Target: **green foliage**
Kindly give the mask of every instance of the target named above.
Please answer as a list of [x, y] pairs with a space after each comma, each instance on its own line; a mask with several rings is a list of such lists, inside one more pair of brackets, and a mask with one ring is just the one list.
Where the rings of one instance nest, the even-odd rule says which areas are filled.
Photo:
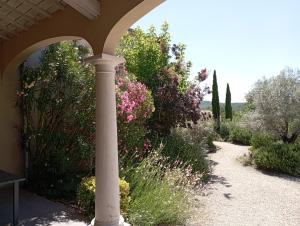
[[267, 143], [267, 144], [258, 148], [253, 148], [251, 151], [254, 162], [259, 168], [269, 170], [277, 171], [287, 173], [296, 176], [300, 176], [300, 144], [295, 144], [273, 143]]
[[221, 123], [220, 127], [220, 131], [219, 133], [221, 137], [224, 141], [228, 141], [229, 140], [230, 132], [230, 126], [228, 122], [225, 121]]
[[184, 225], [190, 213], [191, 205], [189, 190], [195, 187], [199, 182], [200, 178], [201, 177], [191, 173], [191, 168], [178, 164], [171, 167], [168, 163], [168, 160], [160, 154], [162, 146], [158, 151], [153, 152], [136, 167], [126, 169], [124, 173], [131, 186], [131, 195], [132, 201], [130, 202], [129, 215], [128, 213], [129, 222], [135, 225], [147, 226], [150, 225]]
[[[246, 108], [247, 103], [241, 103], [238, 102], [230, 104], [232, 105], [233, 114], [236, 114], [234, 113], [242, 111]], [[201, 109], [204, 110], [212, 110], [212, 105], [211, 101], [204, 101], [202, 102], [201, 103]], [[225, 106], [225, 104], [224, 103], [220, 103], [220, 107], [222, 110]]]
[[121, 178], [119, 183], [120, 195], [120, 205], [121, 213], [126, 216], [129, 210], [130, 198], [129, 194], [130, 192], [130, 188], [129, 184], [126, 180], [122, 179]]
[[[77, 199], [78, 205], [83, 211], [86, 215], [90, 217], [94, 217], [95, 203], [95, 199], [96, 183], [94, 175], [93, 177], [89, 177], [83, 178], [78, 188], [77, 193]], [[129, 191], [129, 183], [124, 180], [125, 179], [120, 179], [119, 183], [120, 195], [120, 201], [121, 213], [125, 216], [127, 215], [129, 207], [130, 202]]]
[[225, 108], [225, 118], [228, 119], [232, 120], [232, 113], [231, 98], [231, 94], [229, 84], [227, 83], [226, 93]]
[[[209, 171], [208, 163], [205, 157], [204, 151], [203, 149], [203, 145], [200, 146], [198, 142], [189, 135], [185, 134], [179, 130], [173, 130], [171, 134], [165, 139], [164, 143], [164, 147], [162, 150], [163, 155], [169, 157], [168, 161], [172, 164], [176, 163], [178, 160], [183, 162], [184, 164], [191, 165], [193, 171], [201, 173], [205, 176]], [[208, 139], [209, 143], [211, 141], [209, 137]]]
[[219, 131], [220, 125], [220, 106], [219, 99], [218, 88], [216, 72], [214, 69], [213, 79], [212, 94], [212, 110], [213, 116], [215, 120], [216, 125], [215, 126], [217, 131]]
[[185, 142], [197, 146], [201, 149], [202, 152], [206, 150], [206, 149], [210, 150], [216, 148], [212, 141], [216, 140], [218, 138], [218, 134], [214, 131], [212, 121], [204, 121], [196, 125], [194, 125], [190, 128], [184, 128], [178, 127], [173, 130], [173, 134], [177, 134], [183, 138]]
[[252, 135], [251, 131], [245, 128], [236, 127], [232, 127], [230, 130], [229, 140], [233, 142], [233, 143], [246, 145], [250, 145], [250, 143]]
[[[178, 126], [186, 127], [186, 121], [195, 123], [199, 120], [200, 114], [200, 108], [199, 104], [202, 100], [204, 95], [208, 89], [201, 90], [199, 85], [187, 81], [190, 71], [191, 63], [185, 61], [185, 45], [179, 43], [171, 45], [170, 35], [168, 29], [168, 24], [162, 24], [161, 32], [158, 34], [153, 26], [146, 32], [140, 28], [132, 29], [123, 36], [117, 51], [118, 55], [123, 56], [126, 60], [126, 66], [129, 73], [135, 74], [138, 81], [144, 83], [151, 91], [154, 99], [155, 111], [147, 124], [150, 129], [153, 136], [166, 136], [170, 134], [171, 128]], [[199, 73], [199, 81], [205, 80], [207, 76], [206, 69]]]
[[149, 32], [144, 32], [141, 28], [137, 28], [128, 32], [122, 37], [119, 48], [117, 49], [117, 53], [122, 56], [126, 59], [126, 66], [129, 72], [136, 75], [138, 80], [143, 83], [153, 91], [157, 88], [158, 84], [158, 79], [157, 75], [160, 73], [161, 69], [167, 66], [170, 58], [169, 52], [170, 46], [170, 35], [168, 32], [168, 24], [164, 24], [159, 35], [153, 26], [147, 31]]
[[81, 58], [83, 48], [78, 48], [76, 42], [63, 42], [51, 46], [42, 52], [39, 67], [34, 69], [25, 66], [21, 76], [21, 87], [18, 93], [20, 97], [21, 108], [23, 113], [22, 143], [23, 149], [29, 154], [29, 180], [30, 184], [35, 191], [42, 194], [46, 194], [50, 196], [63, 196], [66, 198], [71, 198], [75, 195], [76, 187], [82, 177], [92, 171], [93, 167], [94, 153], [95, 113], [95, 78], [92, 67], [81, 63]]
[[275, 140], [274, 139], [272, 136], [266, 133], [254, 133], [251, 139], [251, 146], [255, 149], [262, 147], [271, 145]]
[[[36, 68], [24, 67], [21, 78], [21, 88], [18, 92], [22, 111], [24, 116], [24, 125], [22, 129], [23, 148], [29, 155], [29, 183], [32, 189], [38, 193], [50, 196], [69, 198], [74, 199], [77, 187], [82, 177], [92, 174], [94, 169], [95, 128], [96, 102], [94, 68], [81, 62], [82, 55], [88, 50], [82, 46], [78, 46], [76, 42], [62, 42], [51, 46], [42, 52], [40, 60], [40, 66]], [[122, 66], [120, 64], [116, 80], [119, 150], [121, 154], [137, 151], [143, 153], [145, 138], [148, 131], [145, 127], [146, 121], [150, 116], [154, 108], [151, 93], [144, 85], [136, 81], [135, 77], [126, 73], [120, 73]]]
[[151, 93], [144, 84], [136, 81], [136, 77], [134, 75], [124, 72], [125, 67], [123, 65], [119, 65], [117, 72], [116, 81], [117, 103], [117, 110], [118, 118], [117, 116], [118, 128], [118, 144], [119, 152], [121, 155], [125, 154], [129, 152], [134, 153], [132, 152], [138, 151], [143, 155], [144, 148], [144, 144], [148, 130], [145, 125], [146, 125], [147, 120], [151, 115], [154, 110], [154, 106], [153, 99]]
[[279, 138], [286, 143], [294, 143], [299, 135], [300, 133], [300, 71], [288, 68], [282, 71], [281, 71], [279, 75], [268, 79], [264, 78], [258, 81], [251, 92], [247, 95], [247, 99], [255, 117], [253, 117], [253, 123], [261, 124], [261, 129], [271, 134], [275, 137]]
[[176, 191], [174, 188], [170, 187], [166, 181], [161, 181], [159, 186], [150, 189], [146, 188], [144, 195], [139, 196], [134, 199], [131, 205], [130, 220], [136, 225], [142, 226], [167, 224], [168, 225], [181, 225], [185, 222], [186, 218], [186, 202], [184, 193], [180, 191]]
[[298, 136], [297, 141], [296, 139], [295, 143], [300, 144], [300, 136]]

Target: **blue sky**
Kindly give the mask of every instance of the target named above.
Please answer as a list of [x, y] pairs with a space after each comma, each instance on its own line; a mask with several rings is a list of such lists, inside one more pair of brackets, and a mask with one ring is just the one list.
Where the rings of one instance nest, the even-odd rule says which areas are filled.
[[[140, 26], [147, 30], [151, 24], [159, 28], [162, 23], [166, 20], [170, 25], [170, 32], [174, 43], [180, 42], [187, 45], [186, 58], [192, 61], [193, 65], [191, 76], [195, 76], [197, 71], [205, 67], [211, 72], [206, 84], [211, 85], [212, 73], [215, 68], [217, 72], [220, 97], [221, 102], [225, 101], [226, 82], [230, 84], [233, 102], [237, 102], [244, 101], [244, 96], [251, 88], [255, 81], [264, 76], [269, 77], [276, 75], [285, 67], [288, 66], [295, 68], [300, 68], [300, 0], [229, 0], [168, 0], [161, 5], [139, 20], [134, 26]], [[205, 98], [210, 101], [210, 95]]]

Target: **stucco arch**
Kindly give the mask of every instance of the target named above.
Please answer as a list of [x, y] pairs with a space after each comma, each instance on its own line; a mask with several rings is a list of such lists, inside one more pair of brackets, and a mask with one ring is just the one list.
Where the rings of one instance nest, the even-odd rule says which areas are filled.
[[18, 74], [17, 71], [19, 66], [29, 57], [34, 53], [52, 44], [57, 43], [61, 41], [74, 40], [85, 40], [89, 45], [92, 48], [90, 44], [83, 38], [78, 36], [58, 36], [60, 37], [55, 37], [46, 39], [35, 43], [22, 51], [13, 58], [4, 69], [2, 76], [3, 77], [10, 75], [13, 75]]
[[103, 48], [103, 53], [114, 55], [115, 53], [116, 48], [122, 36], [130, 27], [134, 23], [160, 4], [166, 0], [144, 0], [127, 13], [117, 21], [117, 22], [112, 28], [106, 38]]
[[0, 131], [0, 145], [1, 143], [0, 156], [5, 156], [0, 159], [0, 164], [1, 168], [9, 172], [21, 175], [24, 173], [24, 154], [19, 146], [20, 140], [20, 135], [18, 129], [22, 123], [21, 113], [16, 105], [17, 101], [16, 91], [19, 87], [19, 67], [22, 62], [35, 52], [52, 44], [60, 41], [82, 39], [87, 41], [92, 48], [94, 55], [108, 54], [113, 55], [121, 37], [131, 25], [165, 0], [100, 0], [101, 9], [100, 14], [95, 20], [90, 20], [79, 13], [71, 7], [67, 6], [64, 9], [53, 14], [48, 18], [42, 20], [9, 39], [0, 41], [0, 122], [1, 126]]
[[120, 0], [116, 1], [106, 0], [101, 0], [101, 12], [99, 17], [94, 20], [89, 20], [70, 7], [67, 7], [62, 11], [53, 14], [53, 17], [44, 20], [37, 24], [29, 28], [31, 29], [20, 33], [15, 37], [9, 40], [0, 42], [0, 73], [2, 76], [4, 71], [10, 71], [11, 69], [12, 62], [17, 62], [19, 63], [27, 57], [29, 52], [33, 52], [40, 47], [46, 46], [52, 42], [77, 38], [80, 37], [86, 40], [93, 49], [95, 55], [100, 55], [104, 53], [113, 55], [116, 47], [123, 33], [135, 22], [165, 0]]

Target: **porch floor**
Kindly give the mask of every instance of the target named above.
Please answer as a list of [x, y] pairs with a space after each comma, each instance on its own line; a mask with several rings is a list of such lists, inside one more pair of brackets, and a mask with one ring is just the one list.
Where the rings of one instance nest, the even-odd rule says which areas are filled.
[[[47, 199], [24, 190], [20, 190], [19, 222], [19, 226], [82, 226], [86, 226], [89, 224], [84, 217], [79, 215], [75, 210], [60, 203], [54, 202]], [[0, 188], [0, 225], [9, 226], [12, 221], [12, 189], [6, 188]]]

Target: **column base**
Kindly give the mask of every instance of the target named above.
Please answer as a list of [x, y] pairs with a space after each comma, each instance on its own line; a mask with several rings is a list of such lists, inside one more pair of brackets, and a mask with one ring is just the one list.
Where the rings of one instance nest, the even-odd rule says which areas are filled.
[[95, 218], [94, 218], [89, 226], [131, 226], [131, 225], [125, 222], [123, 217], [121, 216], [120, 215], [119, 223], [113, 223], [97, 222], [95, 220]]

